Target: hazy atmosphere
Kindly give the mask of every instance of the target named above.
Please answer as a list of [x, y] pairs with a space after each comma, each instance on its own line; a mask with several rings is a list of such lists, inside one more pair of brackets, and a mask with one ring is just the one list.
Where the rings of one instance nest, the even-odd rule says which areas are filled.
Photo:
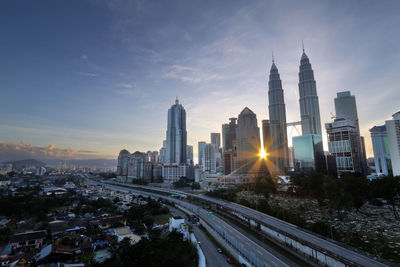
[[259, 125], [262, 119], [268, 119], [268, 76], [273, 53], [282, 79], [288, 122], [300, 121], [298, 75], [303, 39], [306, 52], [314, 69], [319, 99], [323, 132], [326, 140], [324, 124], [331, 121], [336, 93], [348, 90], [356, 97], [361, 133], [365, 137], [368, 157], [373, 156], [369, 129], [375, 125], [381, 125], [399, 110], [400, 91], [398, 85], [400, 62], [399, 38], [400, 34], [399, 1], [163, 1], [115, 1], [30, 1], [23, 4], [18, 1], [1, 1], [0, 6], [1, 61], [0, 70], [0, 160], [32, 158], [115, 158], [122, 148], [134, 151], [159, 150], [165, 137], [168, 110], [177, 96], [187, 112], [188, 145], [193, 145], [196, 159], [198, 141], [209, 141], [209, 132], [221, 132], [221, 124], [238, 115], [246, 105], [256, 113]]

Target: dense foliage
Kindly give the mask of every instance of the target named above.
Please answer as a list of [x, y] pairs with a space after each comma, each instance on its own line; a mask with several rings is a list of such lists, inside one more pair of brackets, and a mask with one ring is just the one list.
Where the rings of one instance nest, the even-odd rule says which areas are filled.
[[147, 266], [152, 267], [165, 266], [184, 267], [197, 266], [198, 259], [196, 247], [188, 241], [182, 241], [182, 235], [174, 231], [163, 236], [157, 231], [151, 231], [149, 240], [145, 238], [133, 246], [123, 240], [119, 245], [119, 251], [118, 255], [105, 263], [106, 266]]

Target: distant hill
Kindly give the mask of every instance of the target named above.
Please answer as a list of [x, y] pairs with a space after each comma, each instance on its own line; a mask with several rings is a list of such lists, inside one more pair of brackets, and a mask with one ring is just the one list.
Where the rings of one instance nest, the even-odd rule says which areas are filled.
[[33, 159], [23, 159], [25, 160], [12, 161], [4, 162], [2, 163], [8, 164], [12, 164], [13, 166], [13, 168], [20, 169], [29, 167], [33, 166], [37, 168], [45, 166], [46, 164], [40, 161]]
[[117, 166], [117, 159], [64, 159], [66, 160], [60, 159], [46, 159], [45, 162], [50, 165], [59, 165], [63, 162], [64, 162], [68, 165], [66, 166], [71, 166], [73, 165], [77, 167], [79, 166], [82, 167], [86, 167], [95, 168], [93, 167], [100, 168], [116, 168]]

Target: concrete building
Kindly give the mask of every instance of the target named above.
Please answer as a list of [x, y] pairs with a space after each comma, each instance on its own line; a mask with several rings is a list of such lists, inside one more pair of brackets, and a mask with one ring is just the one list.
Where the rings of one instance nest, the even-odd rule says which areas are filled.
[[203, 171], [207, 171], [211, 173], [215, 173], [216, 171], [216, 164], [217, 160], [216, 159], [216, 154], [217, 152], [216, 145], [213, 143], [209, 144], [205, 144], [203, 150], [203, 158], [202, 162], [204, 163], [203, 170]]
[[388, 139], [388, 143], [390, 150], [390, 154], [393, 172], [394, 177], [395, 176], [400, 176], [400, 111], [394, 114], [393, 113], [393, 118], [394, 119], [385, 121], [385, 123]]
[[293, 148], [294, 166], [295, 170], [300, 171], [309, 171], [313, 170], [318, 172], [325, 173], [326, 171], [326, 165], [325, 160], [322, 143], [322, 136], [313, 134], [305, 134], [307, 135], [296, 136], [292, 138]]
[[149, 161], [146, 153], [142, 153], [138, 151], [136, 151], [136, 152], [128, 156], [128, 163], [127, 182], [132, 182], [132, 179], [144, 179], [148, 181], [151, 181], [153, 172], [152, 168], [153, 164]]
[[187, 163], [188, 165], [192, 165], [194, 164], [193, 157], [193, 146], [189, 145], [187, 145]]
[[160, 148], [159, 157], [159, 162], [163, 164], [166, 163], [166, 152], [167, 154], [166, 147], [166, 140], [163, 140], [163, 145], [161, 149]]
[[236, 151], [234, 151], [230, 150], [223, 153], [223, 160], [224, 164], [223, 173], [226, 175], [231, 174], [234, 170], [234, 166], [236, 166], [235, 162], [237, 155]]
[[255, 163], [258, 159], [258, 155], [260, 152], [260, 132], [258, 127], [257, 122], [256, 114], [247, 107], [245, 107], [239, 115], [238, 120], [236, 132], [237, 162], [235, 168], [235, 172], [244, 173], [253, 172], [252, 168]]
[[390, 155], [390, 150], [389, 146], [388, 137], [385, 124], [381, 126], [375, 126], [369, 130], [371, 134], [374, 156], [375, 170], [377, 175], [388, 175], [393, 173]]
[[271, 142], [270, 125], [269, 120], [262, 120], [262, 133], [263, 139], [262, 137], [263, 143], [263, 148], [266, 153], [270, 153], [269, 152], [271, 149]]
[[360, 137], [360, 154], [361, 160], [363, 167], [363, 172], [361, 173], [367, 174], [367, 162], [365, 148], [364, 138], [360, 134], [359, 121], [355, 96], [351, 95], [350, 91], [346, 91], [342, 92], [337, 92], [337, 96], [334, 100], [335, 108], [336, 118], [349, 120], [353, 122], [355, 126]]
[[303, 47], [303, 52], [300, 63], [299, 80], [300, 109], [301, 117], [302, 134], [314, 134], [321, 135], [321, 125], [319, 104], [317, 92], [316, 83], [312, 67], [308, 57], [305, 52]]
[[284, 93], [282, 88], [282, 84], [278, 70], [273, 59], [269, 77], [269, 87], [268, 96], [269, 100], [270, 132], [270, 148], [268, 152], [269, 156], [268, 156], [272, 163], [270, 171], [274, 174], [284, 174], [286, 169], [288, 166], [288, 145], [286, 123], [286, 113], [284, 99]]
[[186, 160], [187, 152], [186, 153], [187, 145], [186, 118], [186, 112], [183, 106], [180, 104], [177, 98], [175, 102], [168, 111], [168, 119], [166, 137], [167, 137], [166, 148], [166, 163], [171, 164], [171, 163], [182, 164], [186, 164]]
[[159, 152], [157, 151], [147, 151], [147, 153], [148, 161], [152, 162], [154, 164], [159, 162]]
[[124, 150], [121, 150], [118, 157], [117, 170], [117, 176], [127, 176], [128, 168], [128, 158], [130, 154], [126, 149], [122, 149]]
[[217, 150], [219, 150], [221, 142], [221, 134], [219, 133], [211, 133], [210, 136], [210, 140], [212, 144], [215, 144]]
[[207, 143], [203, 141], [199, 141], [201, 142], [198, 142], [198, 165], [202, 167], [204, 167], [204, 160], [203, 162], [204, 154], [204, 147], [206, 144]]
[[222, 125], [222, 144], [223, 152], [236, 149], [236, 134], [237, 122], [236, 124], [237, 119], [235, 118], [230, 118], [230, 122]]
[[174, 182], [178, 181], [181, 177], [187, 177], [187, 172], [188, 170], [186, 165], [184, 164], [179, 165], [177, 164], [171, 164], [169, 165], [163, 165], [162, 170], [163, 183], [172, 186]]
[[336, 158], [337, 171], [339, 175], [344, 172], [354, 172], [363, 173], [363, 164], [361, 155], [362, 153], [361, 143], [357, 128], [356, 127], [354, 122], [346, 119], [336, 119], [331, 123], [326, 123], [325, 125], [328, 137], [328, 146], [330, 154]]

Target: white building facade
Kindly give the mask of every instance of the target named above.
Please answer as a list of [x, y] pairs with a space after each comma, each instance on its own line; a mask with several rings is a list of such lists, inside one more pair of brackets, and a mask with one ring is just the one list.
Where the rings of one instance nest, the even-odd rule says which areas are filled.
[[393, 115], [393, 119], [391, 120], [387, 120], [385, 123], [388, 139], [388, 143], [390, 150], [390, 154], [393, 172], [394, 177], [395, 176], [400, 176], [400, 111], [394, 114]]

